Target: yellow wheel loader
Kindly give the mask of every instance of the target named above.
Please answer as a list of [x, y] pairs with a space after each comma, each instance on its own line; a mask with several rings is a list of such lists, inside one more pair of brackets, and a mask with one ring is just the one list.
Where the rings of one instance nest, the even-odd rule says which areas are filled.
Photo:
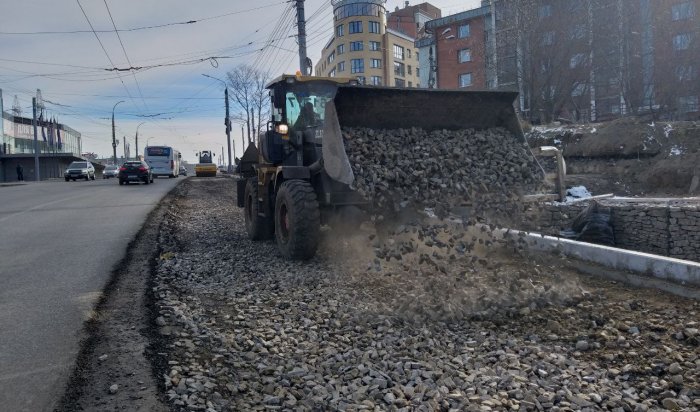
[[252, 240], [275, 239], [281, 254], [288, 258], [304, 260], [314, 256], [319, 242], [319, 232], [322, 224], [346, 207], [363, 207], [367, 201], [350, 187], [354, 178], [341, 133], [341, 127], [360, 127], [382, 129], [406, 129], [414, 127], [428, 131], [437, 130], [486, 129], [500, 127], [507, 129], [518, 139], [525, 139], [513, 106], [517, 94], [510, 92], [473, 92], [453, 90], [418, 89], [363, 86], [350, 79], [311, 77], [284, 75], [269, 83], [272, 117], [265, 132], [260, 134], [257, 145], [250, 145], [240, 161], [237, 186], [238, 206], [244, 208], [246, 230]]

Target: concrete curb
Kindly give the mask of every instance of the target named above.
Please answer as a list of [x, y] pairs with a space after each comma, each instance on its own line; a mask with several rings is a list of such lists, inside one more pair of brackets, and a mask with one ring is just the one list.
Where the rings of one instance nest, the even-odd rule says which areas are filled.
[[[509, 230], [508, 235], [516, 239], [524, 232], [525, 239], [532, 249], [547, 252], [559, 252], [581, 261], [592, 262], [614, 270], [629, 271], [663, 280], [670, 281], [683, 285], [689, 285], [700, 288], [700, 263], [646, 253], [575, 241], [532, 233]], [[500, 231], [506, 234], [506, 229]]]

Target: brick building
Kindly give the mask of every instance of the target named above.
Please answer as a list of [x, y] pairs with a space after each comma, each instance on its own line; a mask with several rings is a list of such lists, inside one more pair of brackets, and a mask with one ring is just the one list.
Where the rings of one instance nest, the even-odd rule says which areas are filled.
[[[435, 68], [432, 86], [443, 88], [466, 86], [473, 89], [484, 88], [519, 91], [518, 107], [523, 116], [534, 122], [545, 122], [560, 118], [576, 121], [599, 121], [630, 114], [651, 113], [660, 118], [700, 118], [698, 99], [700, 92], [698, 73], [700, 62], [700, 0], [483, 0], [480, 8], [426, 22], [426, 30], [431, 37], [419, 39], [415, 44], [423, 56], [421, 63], [422, 84], [430, 86], [431, 67]], [[469, 36], [459, 37], [460, 26], [469, 25]]]
[[[487, 88], [487, 28], [490, 23], [490, 7], [482, 7], [453, 15], [430, 21], [425, 26], [427, 32], [431, 34], [432, 40], [432, 50], [428, 50], [435, 62], [432, 69], [436, 86], [442, 88], [451, 89], [462, 88], [476, 90], [482, 90]], [[430, 71], [431, 67], [424, 67], [423, 71]], [[421, 46], [426, 41], [417, 43]]]
[[409, 1], [405, 1], [404, 8], [401, 9], [397, 6], [394, 11], [389, 13], [387, 17], [387, 27], [392, 30], [405, 34], [415, 39], [422, 38], [424, 25], [431, 20], [437, 19], [441, 17], [441, 10], [429, 3], [422, 3], [411, 6]]

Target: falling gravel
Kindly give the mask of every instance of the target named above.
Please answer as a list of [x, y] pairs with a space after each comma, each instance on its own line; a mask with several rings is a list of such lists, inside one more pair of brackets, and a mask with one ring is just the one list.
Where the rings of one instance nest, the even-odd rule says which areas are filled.
[[[245, 234], [242, 212], [235, 207], [235, 189], [230, 179], [190, 179], [179, 186], [177, 196], [161, 228], [158, 245], [160, 252], [152, 291], [157, 317], [154, 321], [165, 343], [158, 351], [165, 359], [159, 377], [173, 410], [241, 411], [258, 410], [575, 410], [613, 409], [635, 411], [659, 409], [697, 410], [700, 406], [699, 309], [697, 302], [577, 276], [562, 258], [519, 258], [518, 243], [504, 244], [505, 252], [493, 252], [486, 242], [497, 242], [493, 235], [470, 228], [463, 230], [467, 243], [456, 230], [457, 223], [437, 220], [422, 232], [410, 225], [381, 233], [366, 224], [359, 233], [343, 236], [326, 229], [320, 253], [308, 263], [290, 262], [280, 257], [273, 242], [251, 242]], [[406, 245], [416, 241], [417, 253], [379, 259], [376, 254]], [[462, 267], [465, 275], [446, 285], [447, 275], [430, 282], [430, 276], [443, 270], [453, 275], [452, 267]], [[473, 249], [462, 257], [439, 254], [461, 249], [460, 240]], [[421, 267], [423, 275], [401, 279]], [[483, 271], [501, 274], [479, 279]], [[439, 242], [452, 246], [441, 249]]]

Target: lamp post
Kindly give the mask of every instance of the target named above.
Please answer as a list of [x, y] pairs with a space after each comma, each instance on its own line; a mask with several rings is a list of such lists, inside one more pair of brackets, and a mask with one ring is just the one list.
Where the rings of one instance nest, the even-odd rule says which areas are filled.
[[228, 166], [227, 168], [229, 174], [233, 172], [232, 164], [231, 145], [230, 135], [231, 127], [229, 112], [228, 86], [226, 82], [222, 80], [212, 76], [205, 74], [201, 74], [204, 76], [220, 82], [224, 84], [225, 90], [225, 111], [226, 109], [225, 118], [225, 127], [227, 139], [228, 155]]
[[113, 106], [112, 115], [112, 139], [113, 155], [113, 159], [114, 165], [117, 165], [117, 159], [116, 148], [117, 146], [115, 132], [115, 115], [114, 113], [117, 105], [124, 102], [125, 101], [119, 101]]
[[135, 140], [135, 154], [136, 154], [135, 158], [138, 159], [139, 154], [138, 145], [138, 131], [141, 125], [145, 124], [147, 122], [143, 122], [139, 124], [136, 129]]
[[148, 147], [149, 143], [150, 140], [156, 137], [151, 136], [153, 137], [149, 137], [146, 142], [146, 146]]

